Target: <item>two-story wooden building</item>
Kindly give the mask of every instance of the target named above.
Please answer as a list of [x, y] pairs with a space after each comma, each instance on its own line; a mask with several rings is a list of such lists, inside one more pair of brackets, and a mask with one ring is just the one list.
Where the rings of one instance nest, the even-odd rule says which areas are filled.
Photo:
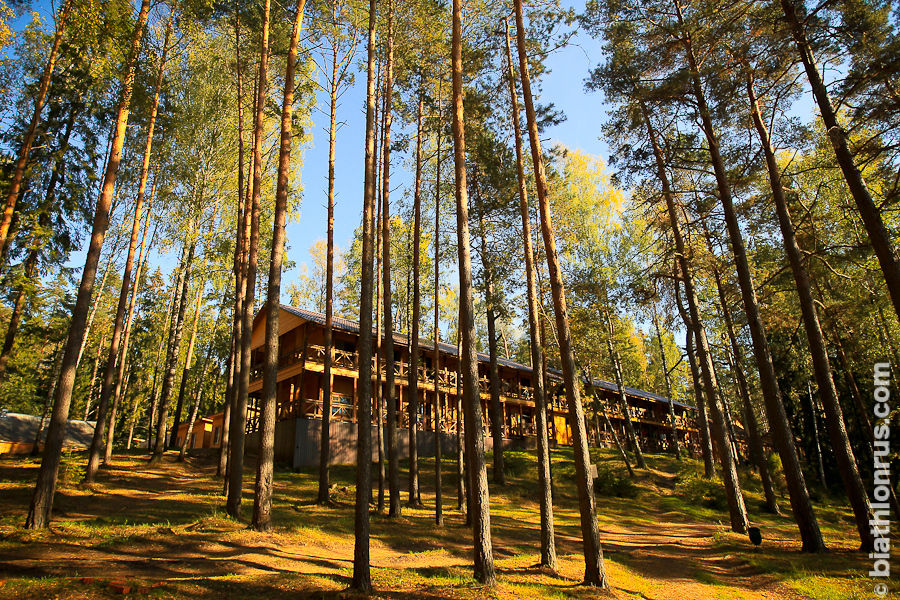
[[[324, 314], [282, 305], [279, 319], [280, 353], [277, 390], [276, 459], [297, 466], [318, 464], [323, 401], [322, 380], [324, 374]], [[455, 449], [459, 359], [455, 345], [440, 343], [437, 364], [434, 359], [434, 346], [432, 340], [419, 340], [420, 356], [417, 376], [419, 404], [417, 416], [419, 454], [430, 455], [434, 449], [434, 430], [439, 427], [446, 453]], [[332, 457], [335, 463], [355, 463], [359, 379], [358, 368], [358, 323], [334, 317], [331, 416]], [[533, 368], [499, 357], [504, 446], [531, 448], [536, 447], [535, 408], [532, 394]], [[668, 400], [658, 395], [626, 387], [627, 398], [633, 422], [643, 445], [652, 451], [664, 448], [666, 436], [672, 434], [668, 416]], [[264, 351], [265, 311], [260, 311], [255, 318], [251, 345], [253, 370], [250, 377], [247, 450], [253, 452], [258, 443], [258, 408], [262, 385], [261, 369]], [[400, 431], [401, 456], [407, 452], [410, 348], [406, 336], [394, 335], [396, 397]], [[571, 434], [559, 372], [549, 372], [548, 377], [550, 394], [548, 426], [552, 444], [569, 444]], [[624, 441], [624, 420], [614, 383], [595, 380], [594, 385], [603, 399], [613, 427]], [[489, 424], [490, 389], [488, 355], [479, 352], [479, 379], [486, 450], [493, 447]], [[675, 402], [676, 421], [681, 442], [686, 448], [698, 447], [692, 407]], [[599, 428], [589, 423], [592, 440], [595, 444], [612, 445], [611, 433], [600, 419]], [[435, 424], [435, 398], [440, 400], [441, 423]], [[384, 391], [384, 365], [380, 377]], [[373, 425], [378, 413], [373, 410]], [[438, 379], [437, 393], [435, 389], [435, 375]]]

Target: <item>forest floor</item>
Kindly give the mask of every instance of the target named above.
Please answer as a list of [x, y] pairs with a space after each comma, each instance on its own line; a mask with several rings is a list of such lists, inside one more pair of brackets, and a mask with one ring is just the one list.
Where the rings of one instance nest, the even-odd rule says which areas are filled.
[[[457, 508], [455, 456], [444, 457], [444, 527], [434, 526], [434, 458], [420, 460], [422, 508], [408, 508], [405, 462], [401, 484], [404, 514], [397, 520], [373, 513], [371, 523], [371, 558], [374, 598], [504, 598], [785, 599], [811, 598], [833, 600], [873, 598], [873, 580], [867, 576], [872, 561], [859, 551], [851, 514], [840, 500], [818, 495], [818, 519], [830, 552], [819, 555], [802, 554], [787, 500], [782, 499], [783, 517], [765, 513], [757, 479], [750, 473], [743, 478], [751, 522], [762, 530], [763, 544], [756, 549], [746, 537], [729, 532], [720, 487], [696, 476], [701, 465], [663, 455], [648, 455], [649, 468], [630, 481], [609, 451], [591, 450], [599, 466], [597, 509], [610, 592], [580, 586], [583, 564], [571, 448], [553, 450], [555, 521], [559, 574], [538, 570], [540, 535], [535, 453], [506, 453], [508, 486], [490, 486], [492, 539], [498, 585], [490, 590], [473, 581], [471, 565], [471, 534]], [[333, 505], [316, 506], [317, 469], [277, 470], [274, 509], [275, 532], [263, 535], [226, 516], [213, 456], [195, 456], [180, 464], [171, 452], [160, 465], [148, 465], [145, 454], [132, 453], [116, 457], [91, 486], [82, 485], [84, 454], [65, 457], [50, 530], [36, 532], [22, 529], [40, 462], [22, 457], [0, 458], [0, 600], [51, 598], [80, 599], [114, 597], [112, 583], [131, 588], [130, 594], [162, 599], [227, 598], [276, 600], [283, 598], [356, 598], [348, 588], [352, 577], [355, 467], [336, 466], [331, 469]], [[254, 471], [250, 464], [244, 476], [244, 515], [252, 515]], [[900, 594], [897, 578], [888, 582], [893, 594]]]

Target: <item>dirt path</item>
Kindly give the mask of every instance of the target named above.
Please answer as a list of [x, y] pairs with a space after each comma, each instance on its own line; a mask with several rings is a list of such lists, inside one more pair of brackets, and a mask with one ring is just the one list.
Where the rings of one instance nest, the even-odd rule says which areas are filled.
[[[299, 514], [299, 522], [310, 524], [262, 535], [216, 513], [221, 502], [214, 479], [193, 476], [178, 465], [166, 463], [152, 467], [143, 465], [139, 475], [125, 466], [108, 470], [102, 483], [90, 489], [67, 488], [57, 495], [54, 525], [49, 532], [28, 532], [10, 524], [8, 500], [0, 504], [5, 514], [0, 526], [0, 579], [55, 577], [138, 578], [149, 581], [191, 581], [201, 578], [315, 576], [318, 589], [334, 591], [348, 587], [353, 558], [352, 513], [348, 503], [333, 510], [296, 502], [279, 508]], [[805, 599], [770, 575], [758, 571], [746, 558], [725, 554], [715, 541], [725, 534], [720, 526], [681, 519], [614, 523], [601, 519], [601, 534], [613, 589], [608, 597], [683, 600], [703, 598]], [[401, 522], [374, 519], [370, 553], [372, 568], [398, 578], [414, 581], [438, 573], [467, 573], [470, 567], [468, 534], [455, 511], [448, 511], [448, 525], [429, 538], [429, 511], [407, 510]], [[573, 587], [581, 578], [583, 566], [576, 513], [558, 508], [558, 546], [560, 554], [560, 578], [535, 572], [534, 525], [500, 517], [494, 521], [494, 548], [498, 571], [509, 582], [535, 581], [558, 588], [564, 595], [593, 596], [600, 593]], [[182, 520], [182, 524], [128, 525], [151, 522], [162, 506], [171, 521]], [[403, 597], [420, 597], [421, 585], [412, 582]], [[189, 468], [209, 476], [209, 467], [198, 461]], [[789, 546], [791, 540], [771, 539], [766, 543]], [[664, 480], [658, 492], [672, 493]], [[0, 465], [0, 481], [9, 481], [3, 469]]]

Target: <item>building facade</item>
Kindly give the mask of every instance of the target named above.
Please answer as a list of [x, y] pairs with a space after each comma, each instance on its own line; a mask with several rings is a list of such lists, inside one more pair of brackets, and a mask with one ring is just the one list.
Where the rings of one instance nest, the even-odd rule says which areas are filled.
[[[325, 317], [319, 313], [282, 305], [279, 320], [280, 356], [277, 383], [276, 460], [298, 466], [317, 465], [323, 406], [324, 349]], [[434, 452], [435, 432], [441, 431], [442, 449], [450, 453], [455, 447], [460, 389], [459, 360], [456, 346], [439, 342], [437, 359], [432, 340], [419, 340], [420, 355], [416, 378], [419, 403], [416, 417], [419, 453], [426, 456]], [[332, 460], [336, 463], [355, 463], [359, 379], [358, 366], [358, 323], [334, 317], [333, 338], [331, 420]], [[536, 448], [535, 411], [532, 368], [505, 358], [498, 358], [504, 447]], [[672, 430], [667, 399], [649, 392], [626, 387], [627, 406], [642, 447], [651, 452], [667, 449]], [[595, 379], [593, 385], [609, 416], [610, 428], [592, 398], [582, 393], [591, 443], [604, 446], [614, 446], [613, 433], [625, 444], [625, 416], [615, 384]], [[257, 448], [266, 316], [264, 309], [255, 317], [252, 338], [252, 367], [249, 395], [247, 451], [252, 453]], [[401, 457], [409, 440], [410, 360], [409, 341], [404, 335], [394, 335], [394, 370]], [[548, 372], [548, 425], [551, 444], [564, 445], [573, 443], [560, 372]], [[674, 401], [675, 421], [681, 445], [690, 452], [699, 447], [693, 407]], [[491, 450], [489, 356], [479, 352], [479, 382], [486, 450]], [[381, 399], [386, 397], [384, 364], [380, 374]], [[204, 436], [215, 437], [214, 427], [207, 432], [208, 424], [203, 425]], [[440, 422], [436, 422], [436, 402], [440, 402]], [[377, 420], [377, 410], [373, 410], [373, 427]]]

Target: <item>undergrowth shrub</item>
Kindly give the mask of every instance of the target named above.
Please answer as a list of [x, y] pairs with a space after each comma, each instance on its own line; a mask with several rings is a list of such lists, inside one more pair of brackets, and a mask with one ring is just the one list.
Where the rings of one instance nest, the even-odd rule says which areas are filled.
[[59, 479], [61, 486], [66, 487], [73, 486], [81, 483], [84, 478], [86, 470], [83, 460], [79, 460], [79, 457], [70, 452], [63, 453], [60, 470], [60, 475]]
[[722, 510], [727, 509], [727, 502], [724, 485], [721, 481], [706, 479], [694, 473], [690, 473], [683, 477], [675, 486], [676, 494], [689, 504], [698, 505], [711, 509]]
[[638, 496], [640, 489], [633, 481], [624, 467], [612, 467], [606, 463], [601, 463], [597, 465], [598, 477], [594, 481], [594, 488], [595, 494], [611, 497], [626, 498], [634, 498]]

